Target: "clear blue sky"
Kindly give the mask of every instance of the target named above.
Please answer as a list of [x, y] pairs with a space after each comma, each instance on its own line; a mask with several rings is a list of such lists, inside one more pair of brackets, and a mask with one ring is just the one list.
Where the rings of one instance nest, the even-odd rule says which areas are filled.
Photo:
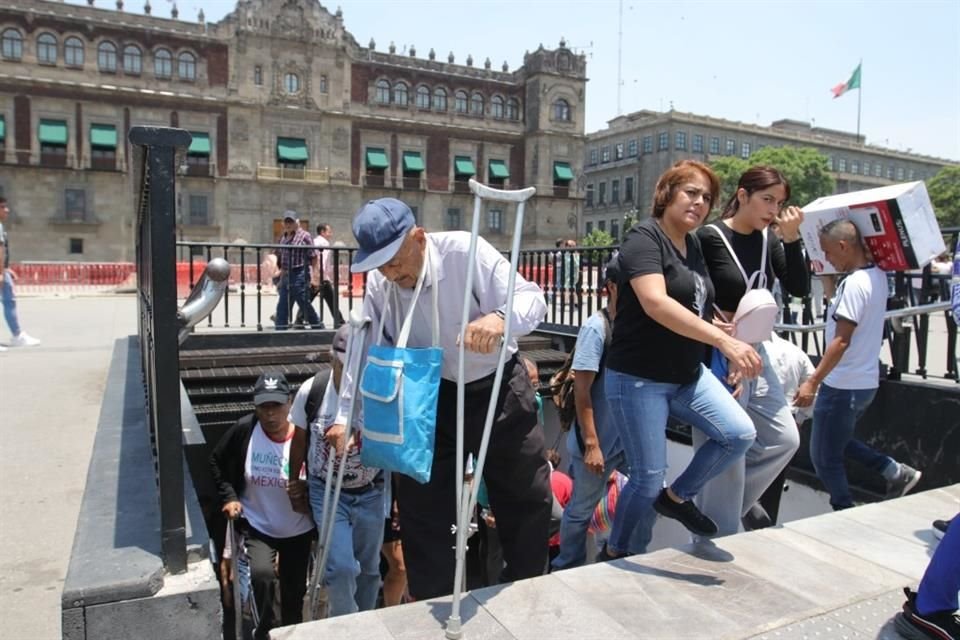
[[[960, 0], [871, 1], [757, 0], [751, 1], [623, 0], [621, 112], [668, 108], [763, 125], [780, 118], [814, 121], [817, 126], [856, 131], [857, 92], [833, 100], [829, 88], [848, 79], [861, 57], [863, 61], [863, 99], [861, 129], [868, 142], [960, 161]], [[561, 37], [588, 55], [586, 132], [598, 130], [617, 114], [618, 0], [340, 0], [346, 28], [364, 45], [373, 37], [384, 52], [392, 39], [401, 51], [412, 43], [422, 57], [433, 47], [442, 60], [452, 50], [460, 63], [471, 53], [477, 66], [489, 55], [496, 69], [506, 60], [512, 70], [521, 64], [525, 49], [556, 46]], [[208, 21], [218, 21], [236, 6], [232, 0], [181, 0], [181, 18], [193, 19], [202, 5]], [[154, 14], [169, 15], [169, 0], [153, 0]], [[142, 0], [126, 0], [126, 11], [142, 11]], [[113, 0], [97, 0], [97, 7], [114, 7]], [[333, 12], [337, 0], [323, 4]]]

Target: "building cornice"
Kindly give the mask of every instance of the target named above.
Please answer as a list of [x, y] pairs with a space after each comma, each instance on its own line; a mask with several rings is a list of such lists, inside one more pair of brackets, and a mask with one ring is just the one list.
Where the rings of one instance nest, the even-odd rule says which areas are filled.
[[910, 153], [870, 144], [860, 144], [841, 138], [813, 133], [808, 134], [708, 116], [675, 111], [663, 112], [643, 110], [618, 117], [608, 122], [608, 128], [587, 134], [588, 142], [601, 141], [610, 138], [621, 138], [640, 128], [673, 123], [679, 123], [711, 127], [776, 138], [797, 143], [842, 149], [854, 152], [877, 154], [914, 161], [921, 161], [945, 165], [955, 165], [958, 161], [921, 154]]

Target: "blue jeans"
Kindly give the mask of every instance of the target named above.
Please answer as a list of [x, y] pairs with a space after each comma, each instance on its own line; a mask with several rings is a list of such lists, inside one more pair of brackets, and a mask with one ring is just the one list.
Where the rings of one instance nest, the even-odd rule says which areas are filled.
[[288, 328], [288, 323], [293, 303], [296, 303], [305, 316], [307, 323], [316, 328], [321, 324], [316, 309], [309, 303], [306, 278], [308, 271], [306, 267], [289, 270], [285, 270], [281, 278], [278, 288], [278, 301], [275, 320], [275, 326], [277, 330], [284, 330]]
[[671, 487], [675, 494], [683, 500], [692, 499], [708, 481], [742, 458], [754, 441], [756, 432], [748, 415], [721, 383], [705, 366], [701, 365], [698, 379], [686, 384], [656, 382], [609, 369], [605, 372], [605, 387], [611, 419], [619, 432], [630, 467], [629, 479], [620, 496], [608, 545], [610, 553], [621, 553], [629, 550], [630, 537], [640, 535], [649, 539], [653, 524], [653, 502], [663, 488], [667, 463], [665, 427], [670, 416], [690, 425], [710, 438], [694, 454], [690, 462]]
[[7, 270], [3, 270], [2, 298], [4, 317], [13, 337], [15, 337], [21, 333], [21, 328], [18, 320], [16, 306], [16, 299], [14, 291], [14, 285], [12, 277]]
[[[330, 548], [323, 584], [328, 588], [329, 612], [330, 617], [375, 609], [381, 579], [379, 567], [385, 516], [383, 489], [379, 486], [359, 494], [341, 493], [335, 512], [334, 526], [329, 544]], [[315, 522], [322, 536], [321, 521], [325, 482], [316, 476], [309, 476], [309, 496]]]
[[[567, 569], [583, 565], [586, 560], [586, 537], [592, 517], [598, 504], [608, 490], [607, 480], [612, 472], [616, 470], [625, 475], [630, 474], [624, 453], [620, 451], [611, 458], [606, 459], [603, 474], [599, 475], [590, 472], [585, 465], [582, 455], [571, 453], [571, 476], [573, 480], [573, 493], [563, 512], [560, 531], [560, 553], [551, 563], [554, 570]], [[650, 521], [643, 521], [634, 530], [635, 534], [629, 540], [628, 551], [632, 554], [645, 553], [651, 537], [655, 512], [651, 509], [646, 515]]]
[[927, 615], [935, 612], [956, 610], [958, 605], [958, 591], [960, 591], [960, 517], [953, 517], [946, 533], [936, 549], [917, 590], [916, 608], [921, 615]]
[[848, 457], [873, 470], [886, 476], [897, 466], [893, 459], [876, 451], [854, 437], [855, 425], [874, 399], [877, 389], [847, 390], [837, 389], [822, 383], [815, 401], [810, 446], [810, 457], [816, 473], [830, 495], [830, 502], [835, 510], [854, 506], [845, 471], [844, 458]]

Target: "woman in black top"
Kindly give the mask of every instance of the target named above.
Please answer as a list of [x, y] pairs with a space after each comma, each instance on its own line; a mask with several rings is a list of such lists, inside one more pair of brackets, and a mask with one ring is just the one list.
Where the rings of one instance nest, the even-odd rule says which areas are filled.
[[[692, 532], [708, 536], [716, 532], [716, 525], [696, 509], [691, 500], [703, 485], [743, 455], [753, 441], [755, 430], [743, 410], [703, 363], [705, 345], [715, 346], [748, 376], [758, 373], [761, 361], [752, 347], [730, 336], [710, 322], [713, 291], [697, 238], [691, 232], [701, 224], [719, 190], [719, 180], [705, 164], [682, 160], [660, 177], [655, 190], [653, 217], [634, 226], [625, 236], [620, 253], [621, 278], [617, 314], [604, 377], [610, 418], [619, 432], [630, 467], [630, 479], [621, 493], [613, 527], [605, 552], [608, 557], [644, 552], [651, 536], [655, 512], [680, 520]], [[663, 489], [666, 466], [665, 426], [670, 415], [707, 434], [709, 442], [698, 450], [685, 470], [669, 488]]]
[[[700, 228], [697, 232], [709, 273], [717, 292], [715, 323], [731, 330], [729, 323], [748, 288], [772, 288], [777, 278], [788, 295], [802, 297], [809, 293], [809, 275], [800, 240], [799, 226], [803, 219], [803, 212], [797, 207], [783, 207], [790, 195], [790, 186], [783, 174], [773, 167], [755, 166], [742, 175], [736, 191], [727, 203], [721, 221]], [[799, 433], [788, 402], [762, 342], [755, 346], [763, 361], [763, 370], [756, 379], [742, 382], [737, 397], [752, 420], [757, 432], [756, 440], [746, 456], [707, 484], [697, 498], [697, 506], [717, 523], [720, 536], [738, 532], [742, 517], [750, 511], [791, 460], [799, 445]], [[761, 509], [756, 509], [757, 514], [750, 519], [753, 523], [770, 521]], [[782, 242], [768, 227], [777, 221], [783, 236]], [[695, 434], [694, 447], [699, 446], [705, 439]]]

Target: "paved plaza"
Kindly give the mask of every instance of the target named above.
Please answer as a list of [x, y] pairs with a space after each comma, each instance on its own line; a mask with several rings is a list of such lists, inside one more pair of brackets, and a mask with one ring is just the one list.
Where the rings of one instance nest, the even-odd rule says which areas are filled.
[[[24, 328], [44, 342], [39, 347], [12, 349], [0, 353], [0, 452], [2, 456], [0, 496], [5, 506], [0, 525], [0, 629], [16, 630], [16, 637], [44, 640], [60, 638], [60, 596], [70, 553], [111, 353], [116, 339], [136, 332], [136, 299], [132, 294], [64, 297], [22, 297], [18, 303]], [[960, 487], [872, 508], [824, 521], [826, 535], [815, 531], [818, 520], [799, 520], [829, 511], [825, 496], [795, 483], [784, 499], [782, 517], [789, 524], [785, 529], [741, 536], [717, 544], [736, 557], [736, 562], [721, 564], [673, 548], [686, 543], [686, 533], [677, 523], [661, 520], [656, 529], [652, 555], [609, 567], [589, 567], [574, 573], [550, 576], [520, 585], [476, 592], [467, 599], [468, 637], [529, 637], [532, 621], [551, 631], [536, 637], [592, 637], [584, 631], [610, 628], [609, 638], [623, 637], [628, 597], [608, 598], [601, 589], [587, 597], [575, 590], [609, 581], [634, 581], [635, 597], [654, 602], [665, 597], [653, 588], [654, 583], [689, 598], [719, 579], [718, 592], [736, 601], [759, 588], [744, 577], [773, 582], [781, 561], [798, 568], [809, 560], [805, 555], [785, 561], [787, 549], [799, 549], [856, 576], [863, 567], [862, 586], [878, 575], [874, 588], [855, 591], [841, 604], [891, 612], [898, 607], [897, 587], [917, 582], [930, 546], [928, 521], [956, 513]], [[336, 637], [349, 626], [351, 638], [440, 637], [432, 632], [446, 616], [443, 603], [426, 603], [358, 617], [355, 621], [330, 621], [322, 637]], [[826, 624], [840, 615], [821, 592], [836, 594], [840, 588], [830, 573], [825, 581], [816, 574], [777, 589], [804, 589], [803, 607], [786, 609], [782, 617], [751, 627], [758, 632], [773, 625]], [[671, 468], [681, 468], [688, 454], [685, 446], [670, 444]], [[574, 624], [564, 609], [579, 599], [590, 613]], [[722, 633], [702, 637], [745, 637], [726, 622]], [[604, 612], [596, 627], [583, 627], [594, 615], [598, 606]], [[722, 617], [697, 619], [712, 630]], [[675, 574], [692, 574], [676, 583], [662, 582]], [[797, 600], [795, 594], [782, 593], [784, 603]], [[289, 638], [316, 637], [299, 630]], [[764, 560], [763, 553], [775, 551], [776, 561]], [[785, 638], [804, 637], [791, 630], [792, 635], [759, 636]], [[528, 600], [543, 587], [542, 600]], [[873, 535], [872, 527], [893, 529]], [[843, 544], [823, 537], [835, 535]], [[531, 613], [526, 619], [514, 610]], [[4, 330], [0, 344], [9, 340]], [[229, 310], [239, 315], [238, 305]]]

